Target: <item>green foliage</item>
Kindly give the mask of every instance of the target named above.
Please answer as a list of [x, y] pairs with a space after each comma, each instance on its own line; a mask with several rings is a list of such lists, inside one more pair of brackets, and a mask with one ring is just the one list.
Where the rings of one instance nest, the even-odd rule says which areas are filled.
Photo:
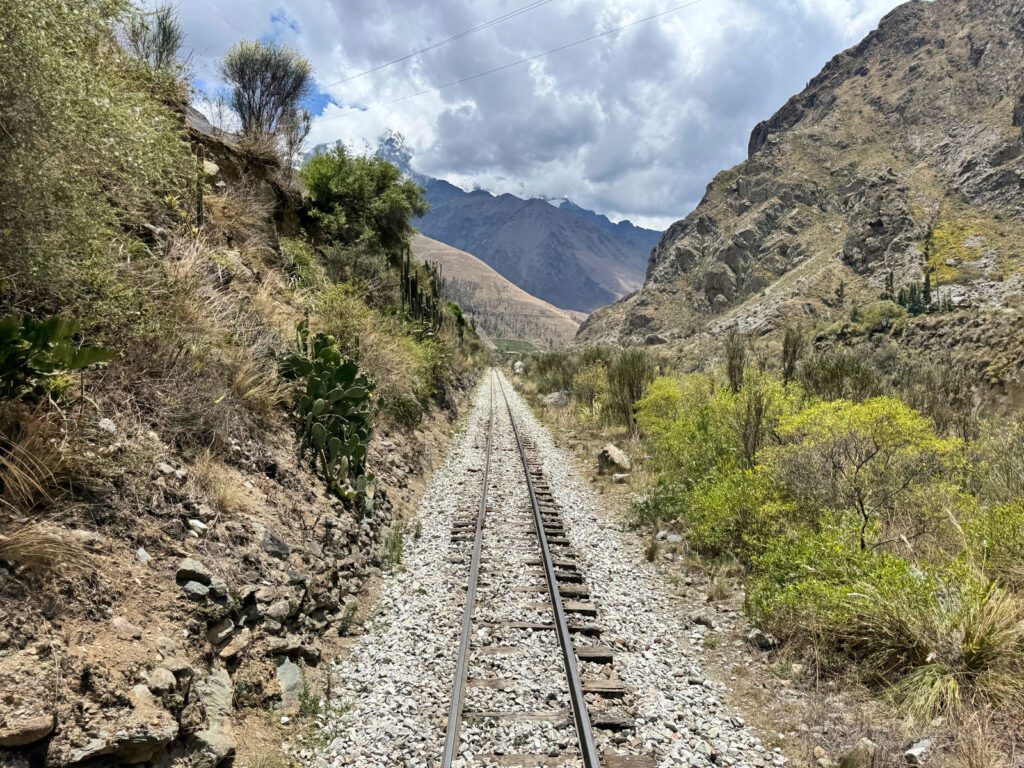
[[114, 357], [112, 353], [104, 349], [77, 344], [74, 339], [77, 328], [74, 323], [64, 318], [54, 317], [39, 321], [29, 317], [7, 316], [0, 319], [0, 398], [7, 400], [20, 398], [31, 392], [51, 391], [58, 379], [68, 373], [108, 361]]
[[769, 474], [763, 470], [734, 469], [712, 475], [696, 485], [688, 495], [684, 516], [687, 535], [691, 545], [703, 555], [714, 558], [734, 556], [745, 562], [760, 553], [778, 530], [785, 509], [775, 502], [775, 490]]
[[747, 352], [747, 340], [735, 331], [731, 331], [726, 338], [724, 347], [726, 363], [726, 372], [730, 387], [734, 393], [739, 391], [743, 384], [746, 366]]
[[907, 311], [902, 307], [892, 301], [886, 300], [881, 300], [867, 305], [860, 313], [859, 324], [866, 332], [888, 331], [901, 319], [907, 315]]
[[798, 368], [798, 379], [808, 394], [828, 400], [845, 399], [858, 401], [881, 395], [884, 390], [883, 382], [879, 373], [872, 365], [853, 350], [837, 349], [817, 352], [808, 357]]
[[[422, 326], [425, 332], [435, 334], [440, 330], [444, 315], [443, 293], [444, 281], [440, 267], [435, 263], [429, 263], [421, 266], [412, 262], [411, 253], [407, 251], [402, 261], [401, 274], [401, 299], [403, 311], [407, 312], [412, 320]], [[461, 318], [461, 308], [458, 315]]]
[[275, 42], [255, 41], [244, 41], [236, 44], [228, 51], [220, 66], [220, 72], [223, 78], [232, 88], [230, 104], [240, 119], [242, 134], [257, 138], [270, 137], [279, 138], [302, 121], [299, 115], [301, 101], [311, 92], [313, 80], [311, 63], [295, 51]]
[[538, 356], [530, 361], [530, 372], [537, 384], [540, 393], [547, 393], [571, 390], [573, 381], [576, 371], [576, 362], [572, 356], [564, 352], [551, 352]]
[[646, 349], [639, 347], [629, 347], [620, 351], [611, 362], [607, 369], [608, 397], [605, 411], [610, 419], [633, 430], [635, 426], [634, 406], [642, 397], [648, 385], [654, 380], [656, 373], [656, 364], [654, 358]]
[[607, 402], [609, 395], [609, 385], [606, 365], [595, 362], [583, 366], [575, 373], [572, 383], [572, 393], [574, 400], [592, 415], [598, 415], [603, 404]]
[[98, 326], [122, 326], [141, 315], [149, 297], [135, 275], [148, 264], [146, 249], [122, 231], [144, 231], [143, 223], [161, 223], [168, 215], [163, 199], [168, 195], [192, 195], [195, 170], [179, 115], [165, 104], [180, 98], [180, 85], [127, 53], [115, 41], [115, 27], [127, 16], [128, 4], [119, 0], [26, 0], [0, 18], [0, 168], [0, 292], [39, 313], [74, 315], [90, 332]]
[[282, 372], [286, 377], [300, 381], [305, 386], [298, 395], [297, 406], [300, 417], [300, 458], [310, 457], [310, 465], [327, 482], [329, 489], [343, 499], [353, 499], [366, 493], [367, 485], [373, 479], [363, 473], [375, 405], [371, 402], [372, 383], [359, 373], [357, 364], [343, 357], [334, 338], [321, 332], [310, 337], [308, 325], [305, 321], [298, 328], [297, 351], [284, 360]]
[[412, 233], [411, 219], [428, 211], [423, 189], [413, 181], [403, 178], [400, 169], [380, 158], [350, 157], [340, 144], [329, 150], [316, 154], [303, 166], [301, 177], [310, 197], [312, 214], [328, 238], [347, 245], [362, 244], [397, 255], [405, 248]]
[[319, 289], [326, 286], [327, 280], [324, 270], [314, 249], [304, 240], [297, 238], [281, 238], [280, 243], [282, 257], [284, 264], [284, 270], [293, 286], [306, 289]]
[[[860, 547], [866, 548], [877, 543], [870, 538], [874, 523], [881, 521], [887, 534], [898, 519], [914, 518], [914, 528], [932, 524], [922, 504], [946, 475], [955, 469], [959, 441], [939, 438], [929, 421], [895, 398], [880, 397], [859, 404], [841, 400], [813, 405], [783, 422], [778, 430], [784, 445], [774, 449], [769, 462], [777, 479], [787, 488], [789, 496], [800, 506], [821, 510], [854, 511], [861, 520]], [[913, 515], [906, 515], [909, 505], [913, 505]]]
[[794, 379], [798, 364], [803, 356], [806, 348], [806, 337], [800, 328], [792, 327], [787, 327], [784, 333], [782, 352], [782, 366], [781, 366], [783, 382], [787, 384]]

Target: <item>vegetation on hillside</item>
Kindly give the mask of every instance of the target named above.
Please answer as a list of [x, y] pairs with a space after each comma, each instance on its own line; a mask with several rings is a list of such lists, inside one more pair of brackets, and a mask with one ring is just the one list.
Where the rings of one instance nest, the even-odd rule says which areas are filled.
[[[913, 723], [926, 724], [939, 715], [957, 721], [996, 711], [1009, 723], [1024, 712], [1024, 584], [1024, 419], [981, 420], [975, 376], [953, 363], [938, 365], [899, 352], [869, 360], [846, 348], [813, 349], [801, 330], [787, 331], [777, 362], [735, 334], [724, 341], [720, 366], [696, 373], [675, 373], [664, 359], [662, 375], [642, 389], [642, 397], [629, 394], [640, 440], [632, 455], [642, 456], [649, 485], [633, 510], [637, 524], [654, 532], [669, 526], [683, 532], [691, 554], [705, 562], [739, 564], [745, 576], [747, 616], [798, 656], [807, 655], [819, 674], [840, 676], [852, 672], [899, 707]], [[616, 360], [648, 352], [594, 348], [575, 353], [536, 356], [527, 370], [540, 392], [571, 391], [578, 420], [624, 426], [630, 423], [612, 403], [628, 394], [612, 373]]]

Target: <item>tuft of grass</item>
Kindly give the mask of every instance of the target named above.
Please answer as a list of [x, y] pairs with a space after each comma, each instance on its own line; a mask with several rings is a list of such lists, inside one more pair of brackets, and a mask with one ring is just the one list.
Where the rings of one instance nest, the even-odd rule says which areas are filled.
[[211, 449], [205, 448], [197, 457], [192, 468], [191, 477], [202, 493], [207, 496], [215, 508], [219, 513], [228, 515], [245, 508], [244, 496], [236, 484], [231, 481], [227, 468]]
[[26, 514], [39, 504], [51, 502], [51, 494], [56, 484], [56, 475], [63, 469], [64, 459], [57, 443], [57, 431], [52, 420], [37, 413], [23, 413], [0, 432], [0, 504], [21, 514]]
[[0, 560], [42, 575], [47, 575], [60, 571], [78, 573], [87, 571], [90, 565], [89, 556], [80, 542], [71, 536], [67, 530], [37, 522], [23, 525], [0, 535]]
[[383, 553], [382, 560], [386, 570], [399, 570], [402, 566], [402, 560], [404, 552], [405, 530], [405, 523], [399, 522], [389, 529], [383, 543]]
[[931, 605], [915, 605], [899, 599], [875, 594], [858, 597], [860, 608], [854, 617], [847, 638], [862, 656], [864, 662], [881, 680], [892, 684], [891, 696], [915, 723], [924, 723], [941, 714], [958, 715], [966, 710], [989, 706], [1017, 709], [1024, 705], [1024, 607], [1018, 597], [992, 583], [984, 588], [940, 600]]

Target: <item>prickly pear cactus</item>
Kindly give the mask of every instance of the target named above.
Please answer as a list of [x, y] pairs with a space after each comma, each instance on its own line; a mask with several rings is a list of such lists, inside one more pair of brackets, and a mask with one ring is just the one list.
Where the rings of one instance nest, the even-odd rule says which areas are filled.
[[325, 480], [332, 491], [342, 498], [353, 499], [364, 496], [373, 478], [365, 473], [367, 446], [372, 433], [372, 420], [378, 406], [372, 401], [373, 383], [360, 373], [357, 364], [343, 356], [334, 337], [319, 332], [311, 336], [305, 320], [297, 329], [297, 351], [285, 359], [282, 369], [284, 375], [299, 382], [300, 386], [296, 403], [300, 418], [300, 458], [308, 461], [313, 469]]

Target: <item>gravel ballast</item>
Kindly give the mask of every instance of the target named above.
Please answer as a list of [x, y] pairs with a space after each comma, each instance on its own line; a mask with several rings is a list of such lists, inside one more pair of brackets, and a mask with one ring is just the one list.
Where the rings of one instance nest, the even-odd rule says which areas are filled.
[[[469, 543], [452, 544], [452, 523], [473, 517], [479, 503], [490, 392], [486, 376], [462, 433], [444, 465], [435, 474], [408, 529], [420, 533], [406, 538], [402, 569], [385, 576], [379, 606], [350, 654], [331, 668], [332, 699], [318, 721], [328, 744], [310, 760], [315, 765], [400, 766], [439, 766], [444, 739], [468, 576]], [[600, 644], [614, 649], [614, 674], [630, 689], [626, 710], [635, 728], [621, 732], [595, 730], [602, 754], [650, 755], [658, 766], [766, 766], [785, 762], [780, 754], [765, 750], [751, 730], [720, 700], [721, 687], [705, 678], [700, 669], [700, 629], [690, 622], [636, 545], [627, 543], [614, 524], [599, 516], [596, 498], [578, 472], [572, 459], [560, 451], [504, 376], [504, 389], [523, 437], [534, 444], [530, 457], [540, 465], [558, 504], [598, 616], [591, 621], [602, 628]], [[540, 571], [526, 564], [538, 554], [530, 544], [530, 515], [523, 473], [502, 397], [495, 384], [493, 448], [481, 572], [469, 666], [470, 676], [516, 680], [511, 689], [468, 688], [458, 765], [495, 765], [491, 754], [549, 754], [547, 765], [580, 766], [573, 729], [556, 715], [570, 710], [563, 666], [554, 632], [478, 627], [479, 621], [551, 621], [542, 608], [547, 595], [518, 589], [544, 583]], [[474, 712], [539, 712], [552, 715], [548, 720], [474, 719]], [[580, 664], [584, 677], [599, 671], [598, 665]], [[606, 703], [588, 695], [593, 714]]]

